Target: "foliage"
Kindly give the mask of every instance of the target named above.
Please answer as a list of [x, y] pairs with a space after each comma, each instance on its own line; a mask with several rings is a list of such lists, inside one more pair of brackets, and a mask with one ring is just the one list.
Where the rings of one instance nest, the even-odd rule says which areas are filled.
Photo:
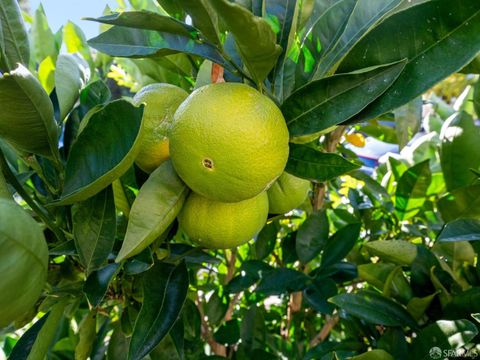
[[[38, 301], [30, 310], [0, 331], [3, 352], [11, 359], [218, 359], [344, 359], [348, 358], [429, 359], [429, 349], [479, 351], [480, 267], [478, 260], [480, 233], [480, 136], [478, 122], [480, 103], [478, 55], [480, 48], [480, 3], [476, 0], [236, 0], [143, 0], [119, 1], [119, 10], [96, 14], [102, 34], [87, 41], [79, 26], [69, 22], [54, 34], [41, 6], [32, 17], [22, 13], [14, 0], [0, 2], [0, 196], [14, 197], [41, 226], [49, 249], [48, 280]], [[294, 211], [271, 217], [255, 239], [233, 250], [209, 250], [193, 246], [176, 221], [188, 190], [167, 161], [149, 176], [134, 164], [142, 131], [143, 106], [135, 106], [128, 98], [145, 85], [158, 82], [174, 84], [188, 91], [219, 80], [222, 70], [225, 81], [247, 83], [275, 101], [284, 114], [290, 133], [290, 155], [285, 171], [313, 183], [311, 198]], [[399, 154], [386, 154], [374, 166], [362, 168], [358, 153], [367, 138], [398, 144]]]

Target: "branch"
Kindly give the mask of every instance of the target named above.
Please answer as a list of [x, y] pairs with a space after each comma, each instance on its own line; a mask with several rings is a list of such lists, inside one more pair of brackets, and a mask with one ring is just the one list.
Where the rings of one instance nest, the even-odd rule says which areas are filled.
[[339, 316], [337, 315], [332, 315], [334, 316], [329, 316], [327, 317], [327, 321], [324, 325], [320, 331], [310, 342], [310, 347], [313, 347], [324, 341], [328, 336], [333, 328], [335, 327], [339, 320]]

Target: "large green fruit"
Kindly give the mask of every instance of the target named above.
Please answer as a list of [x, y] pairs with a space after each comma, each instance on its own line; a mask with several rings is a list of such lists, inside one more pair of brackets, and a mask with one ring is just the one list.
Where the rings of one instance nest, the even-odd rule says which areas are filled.
[[284, 172], [268, 190], [269, 206], [269, 212], [272, 214], [283, 214], [301, 205], [306, 199], [311, 187], [310, 181], [296, 177], [288, 173]]
[[225, 203], [208, 199], [192, 192], [187, 199], [178, 217], [180, 227], [184, 230], [191, 240], [204, 247], [217, 249], [232, 248], [240, 245], [252, 239], [262, 228], [267, 220], [268, 212], [268, 198], [265, 191], [254, 197], [240, 202], [232, 203]]
[[283, 115], [272, 100], [245, 84], [233, 83], [219, 83], [202, 87], [193, 92], [180, 106], [175, 114], [170, 133], [170, 155], [175, 169], [184, 182], [195, 192], [209, 199], [225, 202], [236, 202], [251, 198], [266, 190], [281, 174], [287, 161], [289, 149], [289, 135]]
[[5, 326], [18, 318], [31, 309], [37, 300], [46, 282], [48, 261], [48, 249], [45, 238], [37, 222], [24, 210], [12, 201], [0, 199], [0, 327]]

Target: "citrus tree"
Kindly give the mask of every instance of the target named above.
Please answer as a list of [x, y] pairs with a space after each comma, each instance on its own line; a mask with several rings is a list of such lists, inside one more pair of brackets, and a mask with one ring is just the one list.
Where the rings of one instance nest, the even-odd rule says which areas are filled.
[[[119, 1], [119, 8], [88, 19], [100, 23], [101, 35], [87, 41], [79, 26], [69, 22], [54, 34], [40, 5], [33, 15], [22, 13], [16, 0], [2, 0], [0, 7], [0, 336], [3, 352], [10, 359], [326, 359], [425, 359], [458, 356], [476, 357], [479, 353], [480, 275], [478, 260], [480, 233], [480, 80], [480, 3], [476, 0], [159, 0]], [[372, 163], [360, 152], [374, 139], [396, 144], [399, 151]]]

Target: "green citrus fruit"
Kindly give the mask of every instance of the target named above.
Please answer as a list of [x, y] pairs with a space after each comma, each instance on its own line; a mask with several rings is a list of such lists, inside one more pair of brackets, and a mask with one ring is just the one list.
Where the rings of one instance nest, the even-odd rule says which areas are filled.
[[41, 293], [47, 279], [48, 250], [45, 238], [38, 224], [19, 206], [12, 201], [0, 199], [0, 272], [2, 276], [0, 283], [0, 327], [5, 326], [23, 315], [34, 305]]
[[311, 186], [310, 181], [296, 177], [288, 173], [284, 172], [268, 190], [269, 206], [269, 212], [272, 214], [283, 214], [301, 205], [307, 198]]
[[252, 198], [242, 201], [234, 203], [226, 203], [208, 199], [202, 196], [192, 192], [187, 199], [178, 217], [180, 226], [191, 239], [200, 245], [209, 248], [223, 249], [236, 247], [250, 240], [261, 230], [267, 219], [268, 213], [268, 199], [266, 191]]
[[140, 151], [135, 161], [138, 166], [145, 172], [150, 173], [169, 157], [169, 152], [168, 133], [174, 114], [178, 107], [185, 99], [189, 95], [186, 91], [174, 85], [163, 83], [159, 83], [149, 85], [141, 89], [135, 96], [133, 100], [136, 105], [146, 103], [143, 116], [144, 126], [143, 135], [140, 147]]
[[237, 202], [256, 196], [268, 188], [283, 171], [288, 157], [288, 149], [289, 134], [282, 114], [273, 101], [247, 85], [236, 83], [218, 83], [204, 86], [193, 92], [180, 106], [175, 115], [170, 134], [170, 153], [173, 164], [180, 177], [192, 190], [207, 198], [224, 202]]

